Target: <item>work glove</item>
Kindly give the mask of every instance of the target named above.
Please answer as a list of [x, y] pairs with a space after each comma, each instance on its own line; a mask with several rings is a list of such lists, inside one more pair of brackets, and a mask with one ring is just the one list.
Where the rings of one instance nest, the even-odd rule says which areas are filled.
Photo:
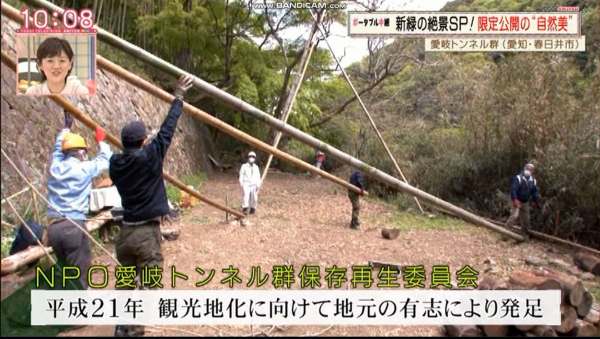
[[104, 130], [99, 126], [97, 126], [95, 132], [95, 138], [97, 143], [99, 143], [105, 140], [106, 136], [106, 134]]
[[70, 129], [72, 128], [73, 120], [74, 122], [73, 118], [70, 113], [66, 110], [64, 110], [64, 128], [66, 129]]
[[512, 206], [515, 208], [520, 208], [521, 206], [521, 202], [517, 199], [513, 199], [512, 202]]
[[191, 75], [182, 75], [179, 79], [174, 92], [174, 96], [178, 99], [182, 100], [185, 93], [185, 92], [191, 88], [193, 84], [193, 80]]

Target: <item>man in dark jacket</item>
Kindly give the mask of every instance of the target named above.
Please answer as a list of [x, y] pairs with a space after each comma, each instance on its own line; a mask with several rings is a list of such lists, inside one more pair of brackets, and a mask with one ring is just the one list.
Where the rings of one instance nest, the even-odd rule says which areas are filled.
[[365, 186], [364, 177], [361, 171], [355, 170], [351, 175], [349, 181], [351, 184], [357, 187], [361, 190], [361, 193], [359, 194], [351, 190], [348, 190], [348, 196], [351, 202], [352, 206], [352, 216], [350, 226], [350, 228], [354, 229], [358, 229], [360, 225], [359, 217], [360, 209], [360, 197], [363, 193]]
[[514, 176], [511, 181], [511, 199], [512, 203], [511, 210], [511, 214], [506, 223], [507, 226], [512, 226], [518, 219], [520, 223], [522, 231], [526, 239], [529, 239], [530, 216], [530, 210], [529, 203], [531, 202], [535, 207], [539, 207], [539, 193], [536, 180], [533, 176], [533, 173], [535, 168], [533, 164], [527, 163], [522, 172]]
[[[174, 94], [175, 98], [167, 115], [156, 137], [148, 143], [145, 125], [140, 121], [129, 122], [122, 130], [121, 137], [124, 149], [123, 153], [113, 155], [110, 160], [109, 174], [121, 197], [124, 211], [121, 232], [116, 244], [117, 258], [123, 266], [135, 266], [138, 278], [144, 267], [162, 267], [160, 218], [169, 213], [169, 207], [162, 175], [163, 169], [163, 161], [175, 131], [178, 120], [182, 113], [183, 101], [183, 95], [192, 85], [192, 77], [183, 75], [179, 80]], [[114, 336], [141, 336], [144, 332], [143, 326], [117, 325]]]

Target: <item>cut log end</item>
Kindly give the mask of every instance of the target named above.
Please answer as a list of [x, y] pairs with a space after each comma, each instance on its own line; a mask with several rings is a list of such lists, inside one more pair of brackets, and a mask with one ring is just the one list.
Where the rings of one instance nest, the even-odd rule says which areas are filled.
[[584, 318], [589, 314], [592, 309], [592, 306], [594, 302], [594, 298], [592, 294], [588, 291], [584, 291], [582, 298], [580, 303], [576, 305], [576, 310], [579, 317]]
[[507, 335], [509, 331], [509, 326], [505, 325], [485, 325], [481, 327], [486, 336], [493, 337], [502, 337], [507, 336]]
[[396, 229], [382, 229], [381, 233], [383, 238], [391, 240], [395, 239], [399, 236], [400, 232], [400, 230]]
[[552, 277], [540, 276], [531, 272], [525, 271], [521, 271], [517, 270], [512, 273], [509, 279], [510, 284], [514, 286], [522, 287], [530, 289], [561, 289], [561, 285], [560, 282]]
[[523, 332], [527, 332], [532, 330], [537, 326], [535, 325], [515, 325], [515, 327], [519, 330]]
[[580, 268], [585, 271], [590, 272], [600, 277], [600, 258], [591, 254], [582, 251], [577, 253], [574, 258], [575, 264]]
[[553, 326], [553, 329], [557, 332], [561, 334], [566, 334], [570, 332], [575, 328], [575, 324], [577, 319], [577, 313], [574, 307], [562, 303], [560, 310], [561, 314], [561, 325], [557, 326]]
[[530, 330], [527, 334], [532, 336], [541, 337], [556, 337], [557, 335], [556, 331], [552, 328], [552, 327], [544, 325], [540, 325], [542, 326], [536, 326]]
[[444, 328], [447, 335], [453, 337], [478, 337], [482, 336], [482, 332], [478, 326], [472, 325], [445, 325]]
[[586, 321], [585, 320], [577, 319], [575, 324], [576, 332], [576, 336], [579, 337], [587, 337], [598, 336], [597, 327], [593, 324]]
[[597, 325], [600, 325], [600, 312], [592, 308], [584, 318], [584, 320]]

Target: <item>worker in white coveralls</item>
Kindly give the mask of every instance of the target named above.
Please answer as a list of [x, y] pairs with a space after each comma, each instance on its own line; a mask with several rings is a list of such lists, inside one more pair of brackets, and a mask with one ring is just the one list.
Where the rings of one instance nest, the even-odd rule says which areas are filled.
[[239, 181], [242, 188], [243, 195], [242, 200], [242, 209], [244, 214], [254, 214], [256, 211], [258, 196], [261, 184], [261, 179], [260, 170], [257, 164], [255, 163], [256, 159], [256, 153], [251, 151], [248, 155], [248, 161], [241, 166], [239, 176]]

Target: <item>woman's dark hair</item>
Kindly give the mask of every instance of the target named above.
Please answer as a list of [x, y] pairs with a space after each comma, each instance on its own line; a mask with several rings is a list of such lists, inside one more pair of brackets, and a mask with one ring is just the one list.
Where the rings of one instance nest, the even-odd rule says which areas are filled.
[[[67, 40], [54, 37], [50, 37], [43, 41], [38, 47], [36, 55], [37, 61], [41, 65], [42, 59], [47, 58], [58, 56], [60, 55], [62, 50], [66, 54], [70, 61], [72, 61], [74, 54], [72, 48]], [[46, 81], [47, 79], [43, 71], [40, 70], [42, 81]], [[72, 70], [72, 65], [65, 78], [65, 83], [67, 78], [70, 74]]]

